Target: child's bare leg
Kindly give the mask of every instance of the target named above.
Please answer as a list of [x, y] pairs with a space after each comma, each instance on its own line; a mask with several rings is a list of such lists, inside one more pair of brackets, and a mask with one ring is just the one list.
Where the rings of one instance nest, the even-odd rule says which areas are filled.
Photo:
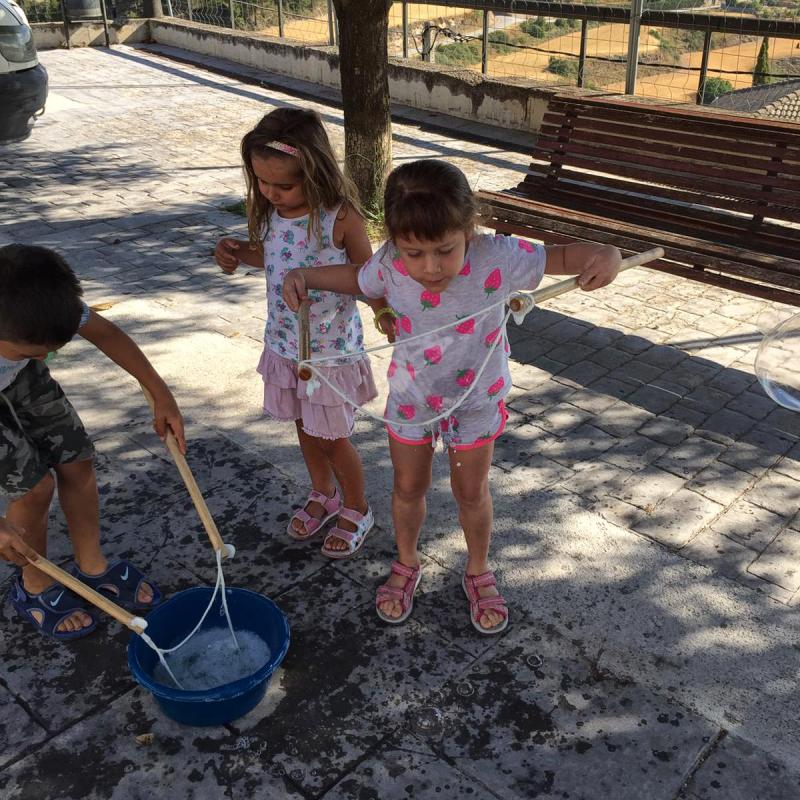
[[[342, 438], [334, 440], [317, 439], [320, 449], [325, 453], [331, 468], [342, 491], [344, 506], [362, 514], [366, 513], [368, 506], [365, 495], [363, 470], [360, 458], [357, 451], [348, 438]], [[326, 543], [326, 548], [334, 551], [347, 549], [348, 543], [337, 537], [331, 537]], [[358, 527], [349, 520], [341, 518], [336, 522], [337, 526], [344, 530], [355, 531]]]
[[[335, 488], [334, 475], [328, 456], [321, 446], [323, 440], [305, 433], [302, 427], [302, 420], [295, 420], [300, 447], [311, 479], [312, 488], [328, 497], [332, 496]], [[312, 501], [304, 508], [310, 516], [320, 519], [325, 515], [323, 506], [319, 503]], [[293, 529], [302, 534], [304, 530], [304, 524], [296, 519], [292, 521]]]
[[[459, 520], [465, 535], [468, 553], [466, 575], [479, 575], [489, 570], [488, 555], [493, 519], [493, 505], [489, 489], [488, 474], [493, 452], [493, 442], [479, 448], [457, 451], [450, 449], [451, 486], [459, 511]], [[489, 629], [501, 623], [504, 618], [498, 611], [488, 609], [481, 614], [479, 621], [482, 627]], [[495, 586], [477, 588], [481, 597], [496, 596], [498, 592]]]
[[[92, 458], [55, 466], [60, 505], [65, 515], [76, 562], [80, 570], [88, 575], [99, 575], [109, 568], [100, 546], [99, 504], [96, 478]], [[152, 587], [143, 582], [137, 595], [138, 602], [144, 604], [151, 603], [153, 596]]]
[[[27, 544], [42, 555], [47, 556], [47, 528], [50, 505], [54, 493], [55, 483], [49, 471], [31, 490], [22, 497], [14, 500], [9, 503], [6, 513], [7, 520], [19, 528], [24, 529], [23, 537]], [[29, 564], [22, 568], [22, 583], [25, 591], [31, 594], [39, 594], [53, 583], [52, 578]], [[60, 623], [57, 630], [61, 632], [69, 632], [79, 630], [92, 624], [92, 619], [84, 611], [77, 611]]]
[[[420, 533], [426, 514], [426, 494], [431, 482], [431, 469], [434, 450], [428, 445], [410, 445], [404, 444], [390, 437], [389, 442], [394, 471], [394, 481], [392, 497], [392, 513], [398, 554], [397, 561], [409, 567], [416, 567], [419, 563], [417, 548]], [[402, 606], [399, 600], [388, 600], [381, 603], [379, 609], [387, 616], [396, 618], [402, 615]], [[387, 582], [390, 587], [402, 588], [407, 580], [402, 576], [391, 574]]]

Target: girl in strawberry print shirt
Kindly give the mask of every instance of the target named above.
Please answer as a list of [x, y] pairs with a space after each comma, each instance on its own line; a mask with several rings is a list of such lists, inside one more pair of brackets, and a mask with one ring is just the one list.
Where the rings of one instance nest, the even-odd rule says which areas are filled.
[[[375, 521], [365, 498], [363, 472], [359, 456], [349, 439], [353, 429], [354, 408], [377, 396], [368, 358], [334, 359], [323, 372], [352, 402], [346, 403], [324, 385], [311, 397], [297, 375], [298, 318], [281, 299], [284, 275], [294, 267], [314, 269], [348, 260], [361, 263], [373, 254], [353, 187], [340, 170], [318, 113], [282, 107], [266, 115], [242, 140], [241, 150], [246, 174], [249, 241], [223, 237], [215, 249], [216, 262], [226, 273], [233, 273], [241, 263], [265, 270], [267, 289], [267, 318], [264, 349], [258, 367], [264, 383], [263, 407], [266, 415], [295, 424], [301, 451], [311, 478], [311, 491], [303, 506], [295, 511], [288, 524], [288, 535], [299, 541], [312, 540], [334, 517], [338, 520], [325, 537], [322, 552], [332, 558], [344, 558], [358, 551]], [[354, 297], [319, 291], [310, 310], [311, 348], [316, 355], [333, 356], [364, 348], [362, 325]], [[385, 300], [369, 301], [376, 310], [385, 307]]]
[[[465, 176], [456, 167], [436, 159], [407, 163], [393, 171], [387, 181], [383, 205], [389, 240], [363, 267], [341, 266], [310, 270], [293, 270], [284, 281], [284, 298], [292, 309], [314, 288], [386, 299], [395, 313], [396, 344], [388, 371], [389, 395], [385, 414], [394, 473], [392, 510], [398, 553], [387, 582], [377, 590], [376, 609], [381, 620], [396, 624], [408, 618], [422, 573], [417, 547], [425, 513], [435, 442], [441, 439], [447, 446], [451, 470], [451, 484], [469, 554], [462, 584], [468, 599], [472, 625], [483, 634], [496, 634], [508, 627], [509, 610], [487, 561], [493, 520], [488, 478], [495, 439], [502, 433], [507, 417], [503, 400], [511, 385], [503, 323], [505, 308], [497, 302], [516, 290], [535, 289], [544, 274], [578, 274], [582, 289], [592, 290], [611, 283], [619, 270], [620, 254], [616, 247], [578, 243], [547, 248], [513, 237], [475, 234], [476, 203]], [[451, 415], [431, 425], [425, 422], [464, 400]], [[404, 342], [423, 333], [419, 340]]]

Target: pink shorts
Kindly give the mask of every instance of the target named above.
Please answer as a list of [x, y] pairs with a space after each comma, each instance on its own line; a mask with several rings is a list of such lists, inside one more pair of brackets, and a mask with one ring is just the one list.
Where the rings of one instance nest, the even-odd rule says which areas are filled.
[[310, 398], [307, 393], [307, 382], [298, 380], [296, 362], [279, 355], [265, 346], [257, 370], [262, 376], [264, 387], [263, 409], [265, 414], [277, 420], [286, 421], [302, 420], [303, 431], [308, 435], [329, 440], [348, 438], [353, 432], [355, 406], [360, 406], [375, 398], [377, 394], [368, 358], [364, 358], [350, 364], [322, 368], [322, 374], [346, 396], [352, 400], [352, 404], [345, 402], [324, 383], [317, 387]]
[[460, 410], [454, 415], [437, 423], [432, 431], [421, 426], [403, 427], [396, 431], [387, 424], [386, 428], [390, 437], [402, 443], [410, 445], [427, 445], [435, 447], [440, 438], [447, 447], [455, 451], [469, 450], [481, 447], [493, 441], [503, 433], [508, 416], [504, 401], [500, 401], [483, 409]]

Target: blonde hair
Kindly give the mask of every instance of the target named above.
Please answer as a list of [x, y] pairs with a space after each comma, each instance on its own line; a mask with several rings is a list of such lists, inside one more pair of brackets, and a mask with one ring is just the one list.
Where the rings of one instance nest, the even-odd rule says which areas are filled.
[[[292, 108], [279, 108], [264, 116], [256, 126], [242, 138], [241, 148], [246, 184], [246, 198], [249, 238], [251, 245], [257, 245], [269, 229], [269, 221], [273, 206], [260, 192], [252, 164], [252, 157], [274, 157], [294, 161], [300, 174], [303, 195], [310, 209], [308, 232], [321, 238], [320, 209], [330, 209], [343, 202], [357, 213], [361, 213], [357, 190], [351, 180], [341, 171], [319, 114], [315, 111]], [[288, 146], [296, 152], [290, 154], [281, 149], [269, 146], [273, 141]]]

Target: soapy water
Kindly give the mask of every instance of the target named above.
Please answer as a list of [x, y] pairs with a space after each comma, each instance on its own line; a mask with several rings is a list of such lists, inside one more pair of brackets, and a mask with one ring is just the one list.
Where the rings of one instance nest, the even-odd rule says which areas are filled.
[[261, 637], [250, 631], [238, 630], [235, 642], [225, 628], [213, 628], [196, 634], [176, 651], [165, 656], [165, 660], [156, 665], [153, 671], [153, 679], [164, 685], [189, 691], [205, 691], [235, 681], [253, 674], [267, 663], [271, 656], [269, 646]]
[[755, 362], [755, 372], [758, 379], [767, 395], [784, 408], [795, 411], [800, 411], [800, 312], [781, 321], [764, 337], [758, 350]]

